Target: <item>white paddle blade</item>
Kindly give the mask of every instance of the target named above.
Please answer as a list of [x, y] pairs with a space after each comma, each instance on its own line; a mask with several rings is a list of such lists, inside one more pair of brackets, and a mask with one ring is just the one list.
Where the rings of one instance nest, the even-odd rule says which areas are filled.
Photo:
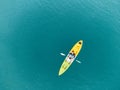
[[61, 56], [67, 56], [63, 53], [60, 53]]
[[82, 62], [78, 60], [75, 61], [78, 62], [80, 64]]

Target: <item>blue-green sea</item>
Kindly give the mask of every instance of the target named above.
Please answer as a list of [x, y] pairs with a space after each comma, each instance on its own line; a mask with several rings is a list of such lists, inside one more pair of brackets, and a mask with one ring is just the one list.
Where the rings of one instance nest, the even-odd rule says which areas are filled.
[[[120, 90], [120, 0], [0, 0], [0, 90]], [[77, 58], [83, 63], [80, 64], [74, 61], [70, 68], [62, 75], [58, 77], [58, 73], [61, 65], [65, 58], [59, 54], [62, 52], [67, 55], [69, 51], [78, 40], [83, 40], [83, 46], [80, 53]]]

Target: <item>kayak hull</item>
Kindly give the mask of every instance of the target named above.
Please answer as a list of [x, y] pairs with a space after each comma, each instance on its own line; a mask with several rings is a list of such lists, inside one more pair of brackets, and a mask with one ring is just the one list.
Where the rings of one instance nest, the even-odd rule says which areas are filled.
[[[82, 47], [83, 43], [83, 41], [81, 40], [77, 42], [72, 48], [69, 52], [62, 64], [59, 71], [59, 75], [58, 73], [59, 76], [63, 74], [71, 65], [79, 53]], [[72, 54], [72, 58], [71, 56]]]

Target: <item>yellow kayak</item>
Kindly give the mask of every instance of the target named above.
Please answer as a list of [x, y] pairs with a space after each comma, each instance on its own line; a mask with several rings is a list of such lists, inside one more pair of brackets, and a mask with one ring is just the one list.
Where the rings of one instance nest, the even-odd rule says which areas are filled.
[[79, 53], [82, 47], [83, 43], [83, 41], [81, 40], [77, 42], [72, 48], [66, 57], [61, 66], [59, 72], [59, 76], [63, 74], [70, 66], [73, 62]]

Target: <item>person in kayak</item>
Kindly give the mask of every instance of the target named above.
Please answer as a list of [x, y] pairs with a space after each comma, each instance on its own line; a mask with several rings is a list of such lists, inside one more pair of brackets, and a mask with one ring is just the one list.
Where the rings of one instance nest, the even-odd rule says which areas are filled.
[[73, 61], [75, 57], [75, 53], [69, 53], [67, 59], [68, 62], [73, 62]]

